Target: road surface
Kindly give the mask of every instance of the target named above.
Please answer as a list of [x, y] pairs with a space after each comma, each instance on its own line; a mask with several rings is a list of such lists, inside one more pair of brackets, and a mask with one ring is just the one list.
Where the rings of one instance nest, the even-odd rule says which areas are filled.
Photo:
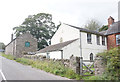
[[12, 60], [10, 60], [0, 56], [0, 63], [3, 63], [1, 64], [3, 65], [0, 64], [0, 70], [2, 70], [0, 73], [0, 82], [3, 78], [3, 80], [70, 80], [67, 78], [58, 76], [48, 73], [44, 71], [33, 68], [30, 66], [26, 66], [16, 62]]

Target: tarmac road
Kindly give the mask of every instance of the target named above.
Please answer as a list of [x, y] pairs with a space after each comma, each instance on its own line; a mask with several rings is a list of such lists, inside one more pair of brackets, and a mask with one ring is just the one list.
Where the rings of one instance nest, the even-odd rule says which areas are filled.
[[0, 65], [0, 70], [2, 70], [0, 73], [0, 81], [3, 77], [4, 80], [70, 80], [67, 78], [58, 76], [48, 73], [44, 71], [33, 68], [30, 66], [26, 66], [16, 62], [12, 60], [10, 60], [0, 56], [0, 63], [2, 63], [1, 67]]

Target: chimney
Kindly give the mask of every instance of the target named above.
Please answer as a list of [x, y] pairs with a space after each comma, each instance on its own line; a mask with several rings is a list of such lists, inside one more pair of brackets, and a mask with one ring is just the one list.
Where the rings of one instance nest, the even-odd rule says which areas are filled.
[[11, 34], [11, 42], [13, 39], [13, 34]]
[[115, 22], [114, 21], [113, 17], [110, 16], [108, 19], [108, 29], [110, 26], [111, 25]]

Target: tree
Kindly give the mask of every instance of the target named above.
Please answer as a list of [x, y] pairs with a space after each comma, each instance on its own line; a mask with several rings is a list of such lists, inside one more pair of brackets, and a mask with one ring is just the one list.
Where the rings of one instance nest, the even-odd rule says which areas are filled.
[[99, 30], [99, 32], [104, 31], [106, 31], [108, 29], [108, 25], [103, 25]]
[[5, 49], [5, 44], [2, 42], [0, 42], [0, 49]]
[[37, 37], [38, 43], [38, 49], [41, 49], [45, 47], [46, 46], [50, 45], [50, 40], [53, 35], [57, 29], [57, 27], [56, 27], [54, 22], [52, 22], [52, 16], [53, 15], [44, 13], [40, 13], [36, 15], [32, 15], [28, 16], [28, 19], [27, 17], [23, 23], [21, 23], [23, 24], [17, 27], [14, 27], [13, 30], [15, 30], [16, 37], [17, 37], [21, 34], [28, 32], [34, 36], [36, 39]]
[[83, 27], [90, 30], [98, 31], [101, 26], [99, 21], [98, 21], [94, 19], [93, 19], [89, 21], [88, 21], [86, 25]]

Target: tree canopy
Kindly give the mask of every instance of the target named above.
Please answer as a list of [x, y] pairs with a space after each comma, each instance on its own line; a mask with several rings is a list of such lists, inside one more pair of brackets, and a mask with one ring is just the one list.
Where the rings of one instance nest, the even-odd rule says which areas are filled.
[[0, 42], [0, 49], [5, 49], [5, 44], [2, 42]]
[[53, 35], [57, 29], [59, 27], [55, 26], [55, 24], [56, 23], [52, 22], [52, 15], [50, 14], [44, 13], [40, 13], [36, 15], [29, 15], [28, 18], [26, 18], [24, 22], [19, 26], [13, 28], [13, 30], [15, 30], [16, 37], [17, 37], [21, 34], [28, 32], [34, 36], [36, 39], [37, 37], [38, 43], [38, 49], [41, 49], [45, 47], [46, 46], [50, 45], [50, 40]]
[[98, 30], [101, 31], [106, 31], [108, 29], [108, 25], [104, 25]]
[[98, 31], [101, 26], [100, 22], [94, 19], [92, 19], [88, 21], [84, 27], [85, 28], [91, 30]]

